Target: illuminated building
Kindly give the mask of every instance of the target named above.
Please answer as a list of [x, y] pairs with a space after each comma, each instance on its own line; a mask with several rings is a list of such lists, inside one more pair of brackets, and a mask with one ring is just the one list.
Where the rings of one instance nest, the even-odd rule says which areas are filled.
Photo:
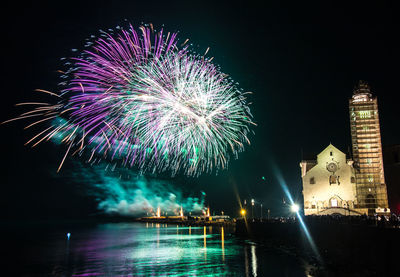
[[349, 101], [350, 120], [350, 124], [354, 164], [356, 180], [356, 191], [358, 202], [357, 208], [368, 209], [368, 214], [373, 214], [376, 212], [388, 212], [388, 200], [384, 174], [381, 140], [379, 119], [377, 98], [373, 96], [367, 83], [360, 81], [358, 85], [355, 89], [352, 97]]
[[353, 156], [353, 160], [347, 159], [345, 154], [331, 144], [317, 156], [317, 160], [303, 160], [300, 165], [302, 170], [304, 205], [305, 215], [316, 214], [330, 214], [334, 213], [349, 214], [367, 214], [371, 215], [390, 212], [388, 205], [388, 197], [384, 173], [379, 119], [377, 98], [373, 96], [367, 83], [360, 81], [354, 92], [353, 96], [349, 100], [350, 122]]
[[355, 210], [358, 204], [356, 196], [356, 188], [355, 171], [353, 167], [353, 161], [346, 158], [346, 154], [342, 152], [331, 144], [318, 154], [316, 160], [303, 160], [300, 164], [302, 176], [304, 204], [304, 211], [305, 215], [310, 215], [314, 214], [321, 215], [332, 214], [357, 215], [363, 212], [362, 210]]

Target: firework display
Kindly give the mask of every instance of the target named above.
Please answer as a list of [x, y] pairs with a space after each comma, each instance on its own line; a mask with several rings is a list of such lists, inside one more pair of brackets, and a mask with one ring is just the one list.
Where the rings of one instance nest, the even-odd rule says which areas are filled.
[[141, 26], [138, 32], [131, 26], [126, 30], [120, 28], [116, 34], [103, 32], [102, 36], [91, 43], [89, 48], [71, 60], [71, 68], [61, 76], [65, 79], [63, 88], [57, 93], [39, 90], [52, 96], [56, 103], [22, 103], [18, 105], [34, 105], [35, 108], [10, 121], [25, 118], [39, 118], [25, 128], [40, 124], [49, 124], [26, 143], [34, 146], [46, 140], [57, 139], [68, 146], [59, 170], [67, 156], [85, 152], [89, 153], [89, 160], [101, 158], [122, 163], [122, 165], [136, 168], [142, 172], [169, 172], [173, 175], [180, 173], [190, 176], [196, 176], [202, 173], [226, 167], [231, 156], [237, 158], [237, 154], [244, 149], [244, 144], [249, 144], [248, 136], [252, 122], [252, 117], [243, 92], [235, 85], [233, 81], [205, 56], [192, 53], [186, 43], [179, 45], [176, 33], [155, 32], [152, 27]]

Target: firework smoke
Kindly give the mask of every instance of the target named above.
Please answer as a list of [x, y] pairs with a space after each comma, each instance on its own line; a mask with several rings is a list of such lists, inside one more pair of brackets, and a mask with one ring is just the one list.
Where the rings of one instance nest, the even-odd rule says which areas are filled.
[[73, 181], [79, 180], [79, 183], [85, 184], [87, 191], [97, 199], [99, 211], [100, 210], [108, 214], [115, 214], [127, 216], [132, 216], [155, 215], [158, 207], [162, 212], [171, 215], [178, 215], [180, 211], [181, 207], [186, 213], [190, 212], [200, 214], [205, 210], [204, 203], [204, 194], [200, 194], [202, 197], [185, 197], [181, 191], [168, 180], [161, 180], [142, 176], [123, 169], [116, 169], [104, 168], [103, 165], [88, 166], [78, 163], [70, 173]]

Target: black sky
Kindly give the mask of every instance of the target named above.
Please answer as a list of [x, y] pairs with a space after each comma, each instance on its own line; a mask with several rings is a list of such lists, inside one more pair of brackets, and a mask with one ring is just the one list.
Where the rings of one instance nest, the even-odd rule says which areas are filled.
[[[124, 23], [126, 19], [134, 25], [151, 22], [157, 28], [163, 27], [169, 31], [179, 31], [180, 39], [190, 38], [194, 49], [202, 52], [211, 47], [209, 54], [222, 69], [240, 83], [243, 90], [255, 92], [250, 98], [252, 111], [258, 126], [251, 138], [252, 144], [236, 161], [231, 162], [228, 170], [215, 175], [205, 175], [198, 178], [179, 178], [178, 183], [183, 183], [186, 191], [206, 191], [208, 202], [217, 211], [224, 210], [234, 215], [238, 208], [233, 186], [237, 187], [240, 197], [253, 197], [276, 214], [281, 213], [283, 193], [276, 179], [277, 167], [296, 197], [301, 197], [300, 159], [302, 151], [306, 153], [318, 153], [331, 143], [346, 153], [350, 144], [348, 99], [359, 79], [368, 81], [379, 102], [383, 145], [400, 144], [399, 117], [399, 25], [397, 21], [399, 10], [392, 2], [382, 1], [339, 4], [334, 1], [322, 1], [306, 4], [304, 0], [280, 5], [280, 0], [262, 4], [248, 1], [233, 2], [181, 1], [88, 1], [84, 3], [65, 1], [33, 1], [29, 4], [15, 3], [5, 7], [2, 28], [2, 82], [1, 121], [11, 118], [21, 111], [12, 106], [17, 102], [41, 99], [33, 90], [37, 88], [57, 90], [58, 76], [55, 71], [61, 67], [60, 57], [70, 57], [72, 48], [82, 49], [86, 38], [102, 29], [113, 28]], [[64, 153], [60, 147], [48, 144], [32, 149], [22, 145], [35, 133], [23, 130], [25, 121], [0, 127], [2, 160], [1, 203], [4, 217], [20, 216], [33, 218], [52, 216], [73, 217], [91, 214], [95, 209], [94, 199], [88, 197], [80, 186], [61, 176], [55, 177], [56, 168]]]

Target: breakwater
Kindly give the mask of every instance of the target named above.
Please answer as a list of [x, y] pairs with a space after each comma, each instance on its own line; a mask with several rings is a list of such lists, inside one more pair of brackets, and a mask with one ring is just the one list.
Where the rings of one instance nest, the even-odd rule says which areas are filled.
[[184, 218], [178, 217], [142, 217], [144, 218], [139, 218], [135, 220], [135, 221], [147, 223], [168, 224], [173, 224], [185, 226], [234, 226], [234, 222], [230, 220], [224, 220], [218, 221], [199, 219], [183, 217]]

